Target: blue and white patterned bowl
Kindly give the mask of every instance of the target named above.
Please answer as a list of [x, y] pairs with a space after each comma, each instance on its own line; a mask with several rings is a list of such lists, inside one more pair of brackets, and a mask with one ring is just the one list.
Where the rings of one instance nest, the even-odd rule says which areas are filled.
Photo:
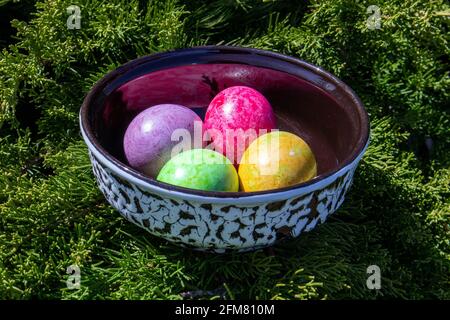
[[[80, 111], [81, 132], [88, 147], [95, 177], [106, 200], [128, 220], [155, 235], [184, 246], [221, 253], [232, 250], [247, 251], [269, 246], [284, 238], [299, 236], [302, 232], [312, 230], [318, 223], [322, 223], [341, 206], [352, 182], [355, 170], [369, 143], [368, 116], [360, 100], [351, 89], [340, 80], [322, 69], [300, 60], [276, 53], [255, 49], [220, 46], [206, 46], [160, 53], [136, 59], [109, 73], [96, 84], [86, 97]], [[256, 88], [266, 96], [274, 108], [280, 129], [293, 132], [305, 139], [315, 153], [318, 165], [318, 176], [310, 181], [282, 189], [244, 193], [211, 192], [188, 189], [159, 182], [138, 172], [127, 165], [123, 152], [122, 142], [125, 129], [134, 116], [149, 106], [164, 103], [181, 104], [192, 108], [202, 117], [213, 95], [232, 85], [245, 85]]]

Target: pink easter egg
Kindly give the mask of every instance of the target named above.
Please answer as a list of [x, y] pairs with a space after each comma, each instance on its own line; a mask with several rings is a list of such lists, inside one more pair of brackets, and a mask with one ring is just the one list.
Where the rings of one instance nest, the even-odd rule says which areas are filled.
[[212, 142], [212, 148], [228, 157], [234, 164], [238, 164], [243, 153], [250, 143], [259, 136], [268, 132], [276, 128], [276, 119], [271, 106], [267, 99], [259, 92], [252, 88], [244, 86], [234, 86], [223, 90], [216, 95], [210, 103], [207, 110], [204, 122], [204, 128], [211, 138]]

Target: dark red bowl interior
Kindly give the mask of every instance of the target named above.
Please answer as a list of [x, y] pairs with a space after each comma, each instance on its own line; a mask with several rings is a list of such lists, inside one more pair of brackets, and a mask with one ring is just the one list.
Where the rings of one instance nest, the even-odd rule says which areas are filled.
[[[316, 157], [318, 166], [318, 176], [314, 180], [330, 174], [352, 161], [362, 150], [368, 139], [368, 124], [367, 115], [361, 103], [349, 87], [330, 74], [314, 66], [299, 60], [275, 53], [253, 49], [214, 46], [187, 49], [158, 54], [137, 59], [108, 74], [94, 87], [86, 99], [81, 112], [84, 129], [96, 147], [109, 157], [111, 156], [122, 165], [126, 165], [123, 149], [123, 136], [130, 121], [141, 111], [153, 105], [168, 103], [180, 104], [189, 107], [203, 117], [210, 101], [218, 92], [230, 86], [243, 85], [257, 89], [269, 100], [276, 114], [279, 129], [289, 131], [302, 137], [311, 147]], [[142, 178], [149, 179], [138, 173], [133, 172]]]

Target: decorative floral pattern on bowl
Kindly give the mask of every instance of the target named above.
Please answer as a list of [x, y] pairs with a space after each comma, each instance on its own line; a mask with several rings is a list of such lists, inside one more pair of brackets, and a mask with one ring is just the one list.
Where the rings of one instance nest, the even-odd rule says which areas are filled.
[[288, 199], [251, 206], [231, 204], [211, 204], [207, 201], [203, 202], [186, 200], [174, 197], [166, 197], [127, 181], [102, 163], [90, 152], [94, 173], [100, 189], [109, 203], [116, 209], [129, 221], [157, 236], [161, 237], [184, 246], [221, 253], [231, 250], [247, 251], [273, 245], [276, 241], [290, 237], [297, 237], [304, 231], [311, 231], [318, 223], [322, 223], [341, 206], [351, 185], [356, 164], [324, 188], [293, 197]]

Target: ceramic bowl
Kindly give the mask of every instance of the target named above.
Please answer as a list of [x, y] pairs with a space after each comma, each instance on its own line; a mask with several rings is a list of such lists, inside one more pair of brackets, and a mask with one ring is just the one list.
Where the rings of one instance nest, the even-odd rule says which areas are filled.
[[[191, 48], [149, 55], [129, 62], [104, 76], [87, 95], [80, 110], [80, 123], [82, 135], [88, 147], [94, 173], [100, 189], [109, 203], [131, 222], [157, 236], [187, 247], [222, 253], [232, 250], [246, 251], [269, 246], [284, 238], [296, 237], [322, 223], [341, 206], [352, 182], [354, 172], [369, 143], [368, 116], [360, 100], [346, 84], [321, 68], [295, 58], [272, 52], [254, 49], [222, 46], [208, 46]], [[299, 135], [310, 145], [316, 157], [319, 174], [312, 180], [286, 188], [257, 192], [210, 192], [183, 188], [159, 182], [140, 173], [127, 165], [124, 155], [122, 141], [128, 124], [141, 110], [156, 104], [170, 103], [188, 106], [203, 117], [210, 100], [220, 91], [233, 85], [246, 85], [259, 90], [270, 102], [276, 114], [279, 128]]]

